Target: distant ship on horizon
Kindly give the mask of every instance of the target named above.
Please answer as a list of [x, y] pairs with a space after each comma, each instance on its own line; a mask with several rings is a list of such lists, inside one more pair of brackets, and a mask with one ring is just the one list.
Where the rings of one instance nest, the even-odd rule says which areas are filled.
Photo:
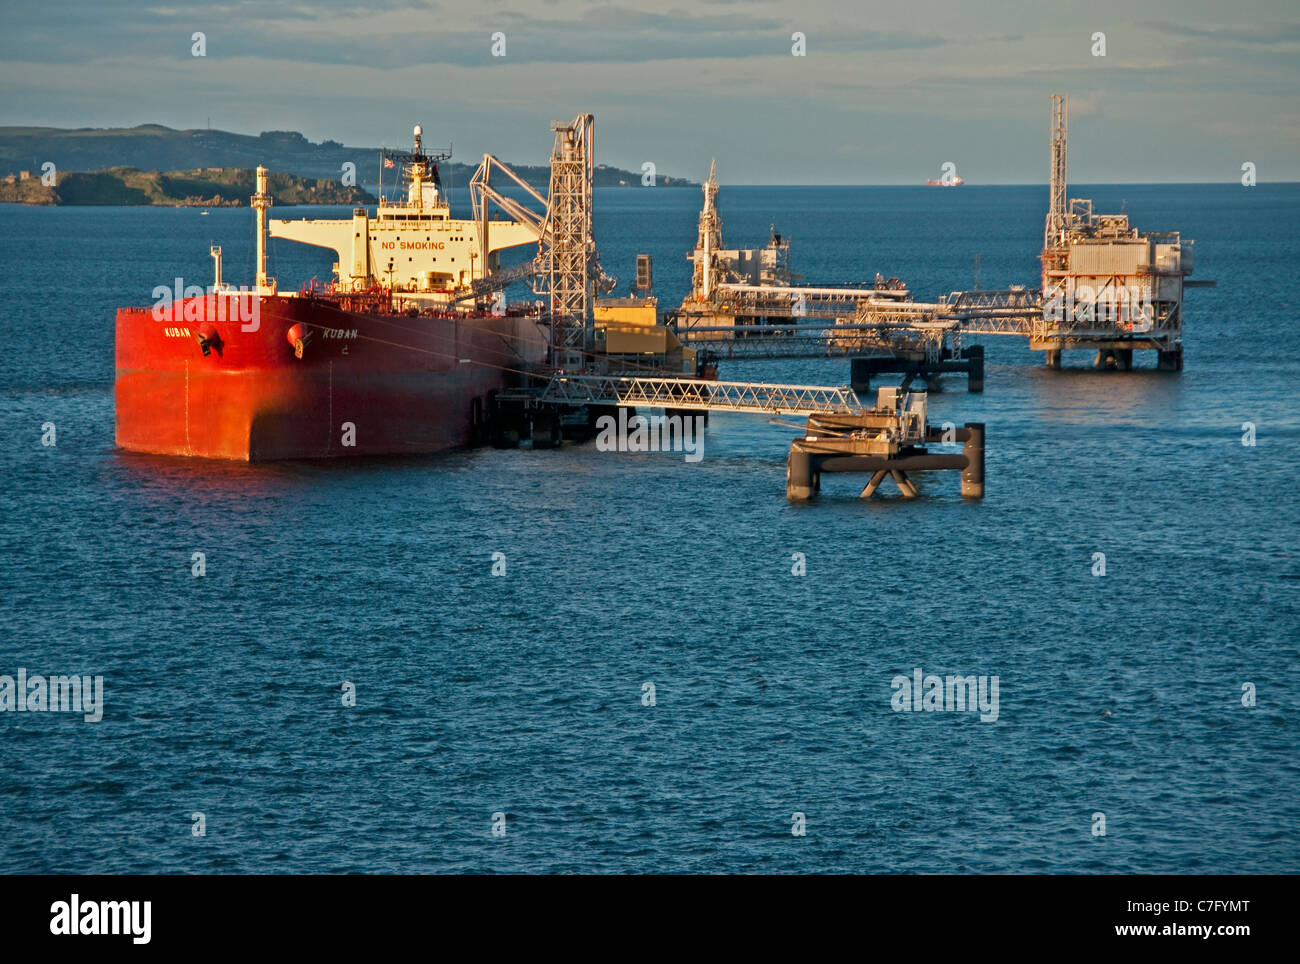
[[964, 179], [959, 176], [955, 176], [950, 180], [946, 181], [942, 178], [938, 179], [929, 179], [925, 182], [927, 186], [960, 186], [964, 184]]

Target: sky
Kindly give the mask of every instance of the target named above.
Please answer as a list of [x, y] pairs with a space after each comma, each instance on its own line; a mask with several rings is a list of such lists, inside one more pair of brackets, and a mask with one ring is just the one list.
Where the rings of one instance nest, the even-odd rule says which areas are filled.
[[[728, 184], [915, 184], [939, 175], [946, 161], [970, 184], [1035, 184], [1047, 181], [1050, 93], [1067, 93], [1070, 101], [1069, 171], [1071, 183], [1240, 182], [1244, 163], [1254, 164], [1258, 181], [1300, 181], [1300, 4], [1293, 0], [1077, 0], [896, 0], [887, 4], [823, 0], [466, 0], [183, 2], [152, 5], [146, 0], [0, 1], [0, 126], [111, 127], [158, 123], [181, 129], [207, 126], [244, 133], [287, 129], [353, 146], [406, 145], [413, 123], [423, 123], [426, 145], [454, 144], [457, 160], [474, 164], [486, 150], [514, 163], [543, 163], [551, 150], [550, 121], [595, 114], [597, 161], [638, 171], [650, 161], [659, 174], [704, 180], [712, 157]], [[204, 33], [205, 56], [193, 56], [195, 31]], [[803, 56], [792, 54], [796, 32], [803, 36]]]

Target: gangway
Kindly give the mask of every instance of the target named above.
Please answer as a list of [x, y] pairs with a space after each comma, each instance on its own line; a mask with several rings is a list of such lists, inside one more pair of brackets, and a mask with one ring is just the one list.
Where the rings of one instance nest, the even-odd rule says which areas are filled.
[[723, 411], [789, 415], [821, 413], [850, 414], [862, 411], [863, 406], [849, 386], [833, 387], [753, 382], [732, 382], [671, 377], [574, 375], [556, 372], [540, 392], [519, 389], [499, 394], [502, 401], [521, 401], [545, 405], [582, 406], [600, 405], [637, 406], [695, 411]]

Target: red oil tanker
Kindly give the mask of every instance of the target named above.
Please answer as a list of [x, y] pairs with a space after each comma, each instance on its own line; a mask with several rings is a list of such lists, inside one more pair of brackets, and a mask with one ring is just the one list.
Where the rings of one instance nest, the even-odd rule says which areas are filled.
[[361, 207], [349, 219], [272, 221], [270, 234], [336, 250], [335, 280], [326, 288], [283, 294], [266, 275], [266, 170], [259, 166], [252, 204], [257, 217], [257, 275], [255, 288], [239, 291], [222, 284], [220, 249], [213, 247], [217, 276], [211, 289], [159, 286], [154, 306], [119, 309], [116, 318], [116, 443], [131, 451], [254, 461], [279, 459], [432, 452], [467, 444], [482, 427], [489, 392], [517, 383], [523, 370], [544, 358], [548, 336], [536, 309], [461, 310], [460, 305], [473, 302], [474, 283], [498, 268], [499, 250], [539, 240], [535, 226], [519, 221], [491, 220], [490, 244], [475, 221], [453, 220], [441, 190], [436, 161], [448, 156], [423, 153], [418, 125], [412, 154], [385, 154], [385, 166], [398, 167], [407, 192], [400, 202], [380, 201], [373, 218]]

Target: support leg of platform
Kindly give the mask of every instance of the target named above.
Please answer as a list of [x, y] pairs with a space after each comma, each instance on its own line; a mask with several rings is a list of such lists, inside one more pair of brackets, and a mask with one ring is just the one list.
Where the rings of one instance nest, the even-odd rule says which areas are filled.
[[527, 425], [527, 415], [518, 403], [501, 403], [492, 397], [488, 414], [490, 438], [494, 447], [509, 449], [518, 447]]
[[985, 493], [984, 484], [984, 474], [985, 466], [984, 445], [985, 427], [984, 423], [965, 423], [968, 434], [963, 447], [963, 453], [968, 461], [967, 467], [962, 471], [961, 482], [961, 493], [963, 498], [982, 499]]
[[870, 498], [875, 492], [883, 481], [887, 474], [883, 469], [874, 473], [870, 480], [860, 494], [860, 498]]
[[805, 501], [811, 499], [815, 493], [814, 473], [810, 453], [800, 450], [796, 445], [792, 445], [788, 458], [787, 473], [787, 498], [793, 501]]
[[975, 393], [981, 393], [984, 389], [984, 348], [981, 344], [970, 347], [967, 351], [968, 357], [968, 392]]
[[546, 411], [544, 412], [535, 412], [532, 417], [531, 434], [533, 448], [537, 449], [556, 448], [562, 444], [562, 435], [560, 418], [557, 411]]
[[850, 385], [854, 392], [864, 394], [870, 391], [871, 376], [872, 372], [868, 360], [861, 358], [851, 358], [850, 363]]
[[1056, 350], [1048, 349], [1045, 353], [1045, 363], [1047, 368], [1055, 370], [1060, 370], [1062, 363], [1062, 354], [1061, 350]]
[[905, 498], [915, 498], [920, 492], [904, 471], [898, 470], [894, 470], [890, 473], [901, 494]]

